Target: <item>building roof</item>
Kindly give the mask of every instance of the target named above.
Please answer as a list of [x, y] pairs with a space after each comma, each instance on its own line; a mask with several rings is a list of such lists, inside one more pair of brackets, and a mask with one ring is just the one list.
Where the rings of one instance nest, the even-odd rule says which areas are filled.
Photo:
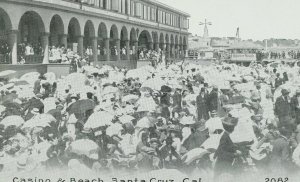
[[181, 14], [187, 17], [191, 17], [189, 16], [191, 15], [181, 10], [177, 9], [173, 7], [163, 3], [157, 0], [141, 0], [147, 3], [150, 3], [155, 5], [159, 5], [159, 6], [167, 9], [172, 11], [176, 11], [176, 12]]
[[237, 42], [233, 44], [228, 48], [231, 49], [263, 49], [263, 46], [262, 46], [258, 44], [252, 43], [254, 42], [244, 41], [240, 41], [242, 42]]

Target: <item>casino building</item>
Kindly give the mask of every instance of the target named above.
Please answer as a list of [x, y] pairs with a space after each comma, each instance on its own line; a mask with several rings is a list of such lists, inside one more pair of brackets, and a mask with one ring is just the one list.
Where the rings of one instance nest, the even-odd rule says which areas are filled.
[[[38, 45], [42, 48], [42, 55], [37, 55], [31, 64], [36, 63], [49, 64], [49, 50], [51, 46], [59, 44], [69, 48], [81, 55], [83, 55], [87, 47], [93, 50], [92, 61], [99, 63], [107, 61], [130, 61], [139, 48], [142, 48], [158, 50], [159, 48], [165, 52], [167, 58], [174, 59], [184, 56], [187, 49], [188, 43], [189, 14], [186, 13], [154, 0], [1, 0], [0, 5], [0, 38], [1, 42], [6, 42], [10, 50], [9, 59], [9, 64], [17, 64], [19, 59], [19, 44], [24, 43], [28, 43]], [[126, 48], [126, 55], [117, 54], [112, 55], [110, 51], [105, 51], [99, 54], [99, 49], [110, 50], [112, 47], [120, 53], [120, 50]]]

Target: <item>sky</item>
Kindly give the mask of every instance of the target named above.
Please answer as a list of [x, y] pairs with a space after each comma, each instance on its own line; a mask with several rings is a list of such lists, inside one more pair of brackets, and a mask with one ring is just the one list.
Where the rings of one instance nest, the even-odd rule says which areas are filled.
[[208, 27], [210, 37], [231, 37], [235, 36], [237, 27], [240, 27], [240, 37], [243, 39], [247, 39], [260, 40], [272, 38], [297, 39], [300, 39], [300, 0], [158, 0], [161, 2], [188, 13], [191, 15], [189, 33], [196, 34], [202, 36], [204, 27], [199, 25], [199, 22], [203, 22], [205, 18], [213, 24]]

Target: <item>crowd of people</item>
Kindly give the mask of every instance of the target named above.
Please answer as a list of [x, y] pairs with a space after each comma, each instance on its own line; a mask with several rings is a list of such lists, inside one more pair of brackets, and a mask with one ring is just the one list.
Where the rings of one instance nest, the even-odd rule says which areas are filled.
[[10, 48], [7, 42], [5, 41], [0, 41], [0, 61], [2, 64], [9, 63], [10, 49]]
[[[97, 67], [85, 65], [75, 68], [75, 72], [58, 79], [53, 73], [40, 74], [35, 72], [26, 74], [18, 78], [2, 79], [1, 85], [0, 158], [1, 173], [8, 174], [27, 172], [65, 170], [77, 171], [104, 172], [109, 175], [117, 171], [127, 173], [167, 169], [175, 169], [185, 174], [197, 173], [211, 178], [224, 180], [224, 175], [233, 177], [237, 174], [253, 175], [266, 172], [278, 174], [295, 173], [299, 170], [300, 162], [299, 131], [300, 125], [300, 111], [299, 68], [281, 64], [276, 66], [255, 64], [245, 67], [224, 63], [201, 66], [197, 64], [180, 62], [169, 64], [159, 64], [130, 70], [109, 66]], [[1, 77], [6, 76], [2, 72]]]
[[291, 50], [291, 51], [274, 52], [269, 52], [269, 54], [268, 54], [271, 60], [272, 59], [284, 59], [288, 58], [295, 59], [300, 59], [300, 51]]

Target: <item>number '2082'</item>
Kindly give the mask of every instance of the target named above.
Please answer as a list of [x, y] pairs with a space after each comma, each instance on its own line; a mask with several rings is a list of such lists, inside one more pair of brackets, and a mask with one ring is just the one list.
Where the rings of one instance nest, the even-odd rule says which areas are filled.
[[265, 178], [265, 182], [288, 182], [288, 178]]

